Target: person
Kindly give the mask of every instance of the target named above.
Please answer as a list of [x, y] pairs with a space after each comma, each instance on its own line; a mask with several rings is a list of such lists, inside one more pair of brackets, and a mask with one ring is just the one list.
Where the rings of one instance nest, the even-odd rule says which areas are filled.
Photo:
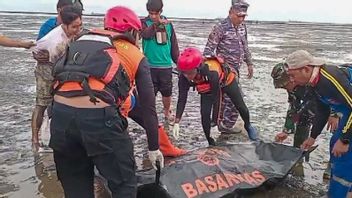
[[282, 132], [278, 133], [274, 139], [278, 142], [283, 142], [287, 138], [290, 133], [294, 133], [294, 140], [293, 145], [299, 148], [303, 142], [303, 141], [307, 139], [314, 119], [315, 113], [315, 108], [316, 98], [308, 86], [295, 86], [295, 84], [289, 80], [288, 74], [283, 63], [279, 63], [274, 66], [271, 75], [275, 88], [282, 88], [287, 90], [288, 96], [289, 108], [287, 111], [284, 127]]
[[173, 117], [171, 109], [172, 83], [172, 64], [177, 62], [177, 59], [179, 55], [179, 49], [175, 31], [172, 24], [165, 16], [161, 15], [163, 6], [162, 0], [148, 0], [146, 7], [149, 14], [147, 17], [142, 20], [143, 27], [141, 32], [143, 52], [150, 62], [150, 69], [156, 95], [159, 91], [162, 96], [163, 109], [164, 115], [166, 121], [173, 121]]
[[[144, 118], [141, 116], [143, 115], [141, 106], [139, 101], [141, 100], [138, 95], [138, 91], [134, 88], [132, 88], [130, 93], [128, 97], [121, 106], [120, 110], [123, 116], [131, 118], [134, 121], [138, 124], [144, 129], [147, 129], [145, 121], [144, 123]], [[183, 155], [187, 153], [187, 151], [179, 148], [173, 145], [168, 136], [163, 125], [159, 125], [158, 129], [159, 139], [159, 148], [162, 153], [164, 157], [177, 157]]]
[[[57, 4], [56, 5], [57, 13], [58, 13], [56, 17], [51, 17], [46, 21], [44, 22], [40, 28], [37, 38], [38, 41], [42, 38], [52, 30], [58, 26], [62, 24], [61, 14], [61, 10], [66, 6], [70, 6], [72, 5], [82, 10], [83, 12], [83, 5], [81, 1], [82, 0], [74, 0], [74, 2], [71, 1], [73, 0], [58, 0]], [[33, 54], [33, 58], [39, 63], [46, 64], [49, 60], [49, 52], [46, 50], [39, 50], [34, 53]]]
[[[324, 126], [330, 114], [330, 108], [337, 112], [341, 113], [342, 117], [339, 121], [337, 130], [333, 134], [330, 141], [330, 151], [331, 173], [329, 188], [328, 193], [328, 197], [333, 198], [348, 197], [352, 196], [352, 171], [348, 171], [352, 165], [352, 149], [350, 145], [352, 138], [352, 131], [351, 127], [352, 119], [351, 111], [352, 107], [352, 89], [351, 85], [352, 79], [352, 67], [342, 67], [326, 64], [325, 60], [315, 57], [305, 50], [298, 50], [288, 55], [285, 62], [288, 68], [288, 73], [292, 81], [298, 85], [304, 86], [308, 85], [313, 87], [314, 91], [319, 98], [326, 105], [318, 107], [316, 116], [322, 118], [320, 124]], [[308, 148], [314, 144], [315, 140], [313, 138], [306, 141], [304, 147]]]
[[68, 44], [80, 33], [82, 24], [82, 13], [81, 9], [75, 7], [71, 5], [72, 6], [65, 6], [60, 12], [62, 24], [51, 31], [46, 35], [38, 41], [34, 51], [46, 50], [49, 56], [47, 64], [37, 63], [35, 70], [36, 84], [36, 104], [33, 111], [32, 116], [32, 120], [31, 124], [32, 130], [32, 142], [35, 147], [39, 147], [39, 132], [42, 125], [45, 110], [52, 102], [51, 88], [53, 79], [52, 75], [52, 71], [53, 65], [66, 51]]
[[3, 35], [0, 35], [0, 46], [8, 47], [12, 47], [23, 48], [28, 49], [36, 45], [35, 44], [33, 41], [29, 41], [17, 40], [11, 39]]
[[62, 24], [62, 21], [61, 12], [64, 7], [67, 6], [73, 5], [82, 10], [83, 10], [83, 5], [80, 0], [75, 0], [73, 4], [72, 0], [58, 0], [56, 7], [58, 13], [56, 17], [50, 17], [40, 28], [37, 38], [37, 40], [40, 40], [42, 38], [52, 30], [61, 24]]
[[[296, 86], [290, 79], [284, 63], [279, 63], [274, 66], [271, 75], [275, 88], [282, 88], [286, 90], [288, 94], [289, 110], [288, 108], [283, 130], [283, 131], [278, 133], [275, 137], [275, 142], [282, 142], [287, 138], [289, 134], [293, 133], [294, 135], [293, 146], [299, 148], [300, 148], [304, 141], [309, 137], [310, 131], [312, 128], [312, 135], [315, 139], [321, 132], [321, 130], [314, 127], [314, 122], [316, 110], [316, 103], [321, 103], [318, 99], [310, 86]], [[338, 119], [336, 119], [337, 113], [332, 112], [329, 118], [328, 123], [327, 129], [332, 131], [336, 130]], [[303, 175], [303, 168], [302, 161], [294, 168], [294, 173], [297, 175]], [[327, 178], [328, 177], [327, 173], [330, 169], [328, 165], [328, 168], [324, 172], [324, 177]], [[309, 155], [306, 155], [306, 161], [310, 160], [309, 159]]]
[[[249, 4], [241, 0], [233, 0], [231, 8], [230, 8], [228, 17], [215, 26], [209, 35], [208, 40], [203, 53], [204, 57], [212, 57], [214, 56], [221, 57], [228, 66], [235, 72], [239, 73], [243, 61], [247, 64], [248, 70], [248, 79], [252, 78], [253, 74], [253, 65], [250, 50], [249, 52], [247, 37], [247, 29], [244, 20], [247, 15], [247, 11]], [[225, 93], [223, 101], [224, 105], [220, 112], [219, 121], [214, 113], [213, 119], [214, 125], [218, 125], [219, 132], [228, 133], [237, 133], [241, 132], [241, 128], [234, 127], [238, 117], [238, 112], [231, 101], [231, 100]], [[239, 81], [240, 74], [237, 79]]]
[[189, 88], [194, 85], [201, 97], [201, 121], [204, 132], [209, 145], [215, 145], [215, 141], [210, 135], [210, 129], [211, 111], [213, 104], [220, 99], [222, 94], [227, 94], [238, 109], [244, 121], [244, 126], [248, 133], [249, 139], [254, 141], [258, 139], [256, 129], [251, 125], [249, 112], [241, 94], [236, 80], [237, 76], [236, 73], [231, 71], [225, 64], [221, 64], [216, 58], [210, 58], [203, 60], [202, 54], [198, 49], [190, 47], [185, 49], [180, 56], [177, 63], [178, 69], [181, 73], [179, 77], [179, 83], [178, 81], [179, 91], [174, 131], [175, 135], [179, 133], [179, 124], [186, 104]]
[[126, 118], [122, 116], [119, 108], [130, 92], [131, 87], [135, 84], [141, 98], [142, 116], [146, 125], [148, 144], [148, 155], [154, 169], [158, 160], [162, 169], [164, 158], [159, 149], [158, 136], [158, 122], [155, 107], [155, 99], [148, 61], [136, 46], [142, 25], [140, 19], [131, 9], [121, 6], [111, 7], [106, 13], [104, 20], [104, 30], [97, 29], [81, 36], [75, 41], [71, 43], [66, 55], [59, 59], [53, 70], [55, 82], [54, 87], [54, 97], [52, 119], [50, 128], [51, 136], [49, 146], [54, 150], [54, 158], [59, 179], [63, 187], [66, 197], [93, 197], [93, 189], [94, 167], [98, 169], [99, 173], [106, 179], [113, 197], [136, 197], [137, 182], [135, 172], [135, 163], [133, 151], [133, 145], [126, 129], [128, 125]]

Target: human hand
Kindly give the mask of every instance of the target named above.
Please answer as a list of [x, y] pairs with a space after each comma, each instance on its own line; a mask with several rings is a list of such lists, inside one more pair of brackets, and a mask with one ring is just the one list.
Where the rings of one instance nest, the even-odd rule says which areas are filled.
[[330, 129], [330, 132], [333, 132], [337, 129], [339, 121], [339, 117], [330, 116], [327, 123], [327, 128], [328, 132]]
[[275, 137], [275, 142], [277, 142], [282, 143], [286, 138], [287, 140], [288, 134], [284, 132], [282, 132], [278, 133]]
[[309, 137], [302, 143], [301, 148], [303, 150], [308, 150], [314, 145], [315, 141], [315, 139], [311, 137]]
[[19, 46], [20, 47], [27, 49], [28, 49], [36, 45], [35, 42], [31, 41], [22, 41]]
[[156, 161], [159, 161], [160, 163], [160, 168], [163, 168], [164, 166], [164, 158], [160, 150], [158, 149], [159, 150], [152, 151], [148, 151], [148, 156], [151, 163], [154, 169], [157, 170]]
[[49, 51], [47, 50], [40, 50], [37, 52], [33, 52], [32, 55], [33, 53], [33, 58], [39, 62], [40, 63], [48, 63], [49, 61]]
[[159, 23], [160, 23], [164, 25], [168, 24], [169, 23], [167, 19], [159, 19]]
[[345, 144], [339, 139], [334, 145], [332, 150], [332, 154], [336, 157], [340, 157], [344, 154], [349, 150], [349, 144]]

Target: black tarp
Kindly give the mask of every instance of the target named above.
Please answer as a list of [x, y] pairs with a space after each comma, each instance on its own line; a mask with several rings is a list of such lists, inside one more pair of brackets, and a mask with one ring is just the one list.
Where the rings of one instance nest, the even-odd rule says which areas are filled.
[[164, 168], [161, 173], [160, 182], [160, 187], [152, 183], [155, 181], [155, 171], [138, 171], [139, 190], [138, 194], [138, 198], [158, 197], [158, 198], [169, 197], [175, 198], [212, 197], [222, 197], [226, 195], [230, 195], [240, 190], [255, 189], [268, 183], [272, 184], [279, 181], [285, 177], [296, 163], [302, 158], [303, 152], [299, 149], [281, 144], [258, 142], [259, 143], [237, 144], [211, 147], [199, 149], [192, 151], [186, 155], [167, 161]]

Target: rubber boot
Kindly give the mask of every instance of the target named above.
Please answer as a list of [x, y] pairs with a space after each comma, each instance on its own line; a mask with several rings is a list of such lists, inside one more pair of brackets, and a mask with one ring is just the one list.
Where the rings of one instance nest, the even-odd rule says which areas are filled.
[[158, 130], [159, 134], [159, 148], [162, 153], [164, 157], [177, 157], [183, 155], [187, 153], [188, 152], [184, 150], [176, 147], [172, 144], [166, 132], [165, 131], [163, 126], [159, 126]]

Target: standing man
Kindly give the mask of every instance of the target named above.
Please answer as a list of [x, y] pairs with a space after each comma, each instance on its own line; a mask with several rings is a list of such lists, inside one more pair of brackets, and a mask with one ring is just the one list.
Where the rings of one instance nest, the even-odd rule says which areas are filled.
[[46, 50], [48, 52], [49, 58], [48, 62], [45, 64], [37, 64], [35, 72], [36, 82], [36, 104], [37, 104], [33, 113], [32, 122], [32, 142], [36, 147], [39, 143], [39, 131], [41, 127], [45, 110], [52, 102], [51, 88], [53, 83], [53, 79], [52, 72], [53, 66], [56, 62], [66, 51], [68, 45], [80, 32], [82, 24], [81, 15], [82, 17], [82, 10], [72, 5], [68, 6], [65, 6], [61, 11], [62, 24], [58, 26], [51, 31], [38, 41], [34, 51]]
[[[231, 8], [230, 8], [228, 17], [215, 26], [209, 36], [203, 55], [206, 57], [219, 57], [223, 59], [225, 63], [231, 67], [232, 71], [239, 73], [240, 67], [243, 61], [247, 64], [248, 70], [248, 78], [252, 78], [253, 74], [253, 65], [250, 52], [248, 48], [247, 35], [247, 29], [244, 20], [247, 15], [247, 11], [249, 4], [241, 0], [233, 0]], [[228, 96], [225, 94], [223, 102], [224, 104], [219, 116], [220, 118], [224, 117], [222, 121], [216, 119], [215, 121], [218, 126], [219, 131], [226, 133], [238, 133], [242, 131], [239, 129], [235, 129], [234, 126], [238, 118], [238, 111], [233, 104]]]
[[149, 15], [141, 21], [143, 26], [141, 35], [143, 39], [142, 41], [143, 51], [145, 55], [150, 63], [151, 69], [150, 69], [153, 82], [155, 95], [160, 91], [162, 98], [165, 120], [168, 121], [172, 121], [171, 108], [172, 82], [172, 64], [177, 62], [179, 54], [179, 48], [175, 32], [172, 23], [168, 21], [165, 16], [161, 15], [163, 6], [162, 0], [148, 0], [146, 5]]
[[[63, 23], [62, 14], [63, 8], [69, 6], [73, 6], [78, 9], [82, 11], [83, 7], [79, 0], [75, 0], [75, 2], [73, 5], [72, 0], [58, 0], [57, 4], [57, 8], [58, 16], [50, 18], [41, 26], [37, 39], [38, 42], [42, 43], [50, 43], [50, 46], [46, 46], [45, 48], [39, 47], [37, 49], [33, 54], [33, 56], [37, 63], [35, 70], [36, 84], [36, 104], [33, 111], [32, 116], [31, 126], [32, 130], [32, 141], [36, 146], [39, 142], [39, 131], [42, 125], [45, 110], [51, 105], [52, 101], [52, 97], [50, 92], [50, 88], [52, 83], [52, 78], [51, 74], [52, 64], [56, 61], [57, 57], [53, 59], [53, 53], [50, 54], [47, 48], [51, 48], [55, 51], [57, 51], [56, 46], [59, 43], [54, 41], [56, 40], [45, 39], [45, 41], [39, 41], [54, 29]], [[59, 54], [61, 53], [53, 52]], [[81, 26], [78, 27], [81, 28]]]
[[[293, 81], [300, 86], [309, 85], [313, 87], [315, 92], [319, 98], [328, 107], [318, 106], [316, 116], [321, 118], [319, 125], [324, 126], [330, 114], [330, 108], [336, 112], [342, 113], [342, 117], [339, 121], [337, 130], [333, 134], [330, 141], [330, 151], [331, 173], [328, 195], [329, 198], [333, 198], [352, 197], [352, 171], [350, 170], [352, 166], [352, 149], [351, 145], [352, 137], [352, 113], [352, 88], [351, 84], [352, 80], [352, 67], [341, 67], [329, 65], [326, 65], [324, 60], [314, 57], [306, 51], [302, 50], [298, 50], [289, 55], [286, 60], [286, 63], [288, 67], [288, 73]], [[310, 148], [315, 142], [315, 138], [310, 138], [303, 143], [303, 148]]]

